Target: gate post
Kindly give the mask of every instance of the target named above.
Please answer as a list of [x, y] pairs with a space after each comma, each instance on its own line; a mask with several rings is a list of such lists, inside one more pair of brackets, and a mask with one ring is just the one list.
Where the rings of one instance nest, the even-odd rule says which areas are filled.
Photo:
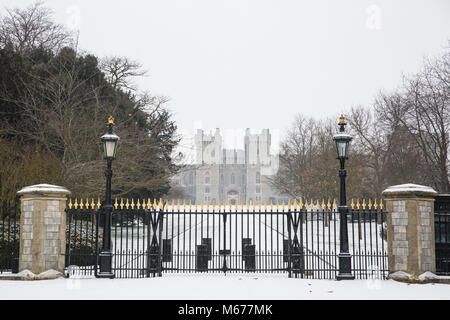
[[66, 196], [71, 193], [67, 189], [57, 186], [45, 184], [41, 184], [23, 188], [18, 193], [21, 197], [20, 236], [19, 263], [19, 272], [27, 269], [36, 274], [52, 269], [60, 272], [64, 272], [65, 264], [66, 230], [66, 215], [65, 211], [66, 201]]
[[405, 184], [390, 187], [383, 191], [382, 195], [386, 198], [387, 224], [388, 258], [389, 272], [403, 271], [416, 276], [428, 271], [435, 273], [436, 269], [435, 262], [435, 244], [434, 221], [434, 203], [437, 192], [429, 187], [412, 184]]

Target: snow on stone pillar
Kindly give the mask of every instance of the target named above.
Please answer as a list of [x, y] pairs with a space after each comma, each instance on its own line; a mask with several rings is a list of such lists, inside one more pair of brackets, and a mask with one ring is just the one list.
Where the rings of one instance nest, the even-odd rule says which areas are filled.
[[19, 272], [27, 269], [36, 274], [52, 269], [60, 272], [64, 272], [65, 262], [66, 228], [66, 215], [65, 211], [66, 201], [66, 196], [71, 193], [67, 189], [57, 186], [45, 184], [41, 184], [23, 188], [18, 193], [21, 197], [20, 236], [19, 267]]
[[390, 187], [383, 192], [386, 202], [387, 219], [388, 257], [389, 273], [400, 271], [406, 272], [412, 275], [419, 275], [426, 271], [435, 272], [435, 244], [434, 221], [434, 203], [437, 192], [429, 187], [412, 184], [405, 184]]

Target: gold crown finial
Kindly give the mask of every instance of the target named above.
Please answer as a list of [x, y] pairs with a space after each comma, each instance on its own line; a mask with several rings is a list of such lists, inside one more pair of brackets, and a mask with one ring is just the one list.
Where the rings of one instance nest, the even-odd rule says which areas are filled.
[[114, 124], [114, 119], [112, 115], [110, 115], [108, 119], [108, 123], [110, 124]]
[[344, 115], [341, 114], [340, 119], [339, 117], [339, 122], [342, 123], [346, 122], [345, 121], [345, 119]]

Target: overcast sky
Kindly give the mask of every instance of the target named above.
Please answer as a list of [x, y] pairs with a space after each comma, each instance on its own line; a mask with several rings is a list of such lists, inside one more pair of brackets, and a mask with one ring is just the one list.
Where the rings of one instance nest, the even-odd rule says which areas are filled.
[[[439, 55], [450, 43], [450, 0], [342, 1], [296, 1], [234, 0], [218, 1], [208, 0], [108, 1], [104, 0], [72, 1], [51, 0], [44, 3], [55, 11], [55, 19], [73, 29], [79, 29], [79, 48], [100, 56], [119, 55], [140, 61], [149, 71], [149, 77], [138, 81], [140, 89], [171, 98], [169, 106], [182, 130], [191, 130], [201, 125], [205, 128], [269, 128], [282, 134], [298, 113], [319, 117], [336, 115], [355, 104], [368, 105], [378, 91], [393, 89], [400, 83], [402, 73], [413, 73], [420, 69], [423, 57]], [[34, 1], [2, 0], [1, 14], [5, 7], [26, 6]]]

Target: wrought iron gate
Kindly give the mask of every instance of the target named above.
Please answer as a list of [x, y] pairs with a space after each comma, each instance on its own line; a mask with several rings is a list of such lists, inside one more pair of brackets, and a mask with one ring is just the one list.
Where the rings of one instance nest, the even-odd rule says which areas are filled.
[[[192, 204], [168, 202], [116, 200], [112, 217], [112, 231], [113, 271], [116, 277], [123, 278], [158, 276], [168, 273], [284, 273], [291, 277], [333, 279], [337, 276], [339, 247], [339, 215], [334, 204], [322, 202], [311, 203], [295, 200], [286, 204], [254, 205], [246, 204], [236, 205]], [[375, 202], [357, 202], [351, 204], [348, 222], [350, 249], [352, 256], [352, 268], [356, 278], [367, 278], [373, 276], [385, 278], [387, 274], [385, 211]], [[98, 266], [98, 255], [103, 232], [102, 216], [99, 202], [76, 201], [68, 203], [67, 267], [76, 265], [83, 274], [96, 274]]]

